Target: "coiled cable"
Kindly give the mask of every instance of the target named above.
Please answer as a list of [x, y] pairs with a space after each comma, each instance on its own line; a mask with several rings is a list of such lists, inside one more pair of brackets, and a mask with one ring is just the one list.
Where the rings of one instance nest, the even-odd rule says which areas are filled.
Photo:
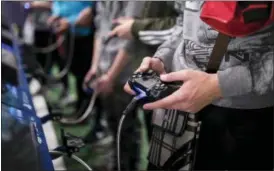
[[[43, 68], [39, 63], [39, 68], [36, 70], [34, 74], [41, 76], [47, 80], [52, 81], [58, 81], [62, 79], [63, 77], [67, 75], [71, 66], [74, 52], [75, 34], [75, 27], [73, 24], [71, 27], [71, 32], [70, 36], [69, 45], [70, 52], [68, 54], [68, 58], [67, 62], [65, 66], [57, 75], [53, 76], [49, 75], [44, 72]], [[47, 49], [43, 49], [46, 50], [53, 50], [49, 48]], [[58, 48], [60, 46], [55, 46], [55, 48]], [[43, 51], [39, 52], [42, 53], [43, 53]]]
[[92, 96], [92, 98], [91, 98], [88, 106], [84, 112], [81, 109], [77, 112], [76, 116], [78, 116], [82, 113], [83, 113], [80, 117], [76, 119], [68, 118], [64, 117], [59, 120], [60, 123], [65, 124], [78, 124], [82, 122], [88, 117], [89, 117], [93, 109], [98, 93], [99, 92], [95, 91]]

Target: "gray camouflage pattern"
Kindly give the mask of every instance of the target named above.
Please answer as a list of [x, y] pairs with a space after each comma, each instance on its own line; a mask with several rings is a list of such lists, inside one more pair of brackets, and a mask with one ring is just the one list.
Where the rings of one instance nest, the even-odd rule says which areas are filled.
[[[218, 73], [221, 88], [224, 98], [213, 103], [214, 105], [231, 108], [252, 109], [274, 106], [273, 74], [274, 58], [274, 23], [266, 28], [250, 36], [242, 38], [233, 38], [229, 44], [228, 51], [223, 60]], [[209, 26], [198, 19], [192, 21], [198, 25], [198, 30], [194, 36], [197, 42], [184, 37], [184, 24], [185, 26], [184, 15], [186, 10], [185, 1], [176, 1], [175, 7], [179, 14], [173, 35], [170, 39], [162, 44], [158, 49], [154, 56], [162, 59], [165, 65], [167, 72], [176, 71], [189, 68], [197, 70], [205, 70], [218, 33]], [[195, 115], [180, 112], [164, 110], [154, 110], [153, 123], [154, 127], [149, 156], [149, 161], [155, 165], [161, 167], [173, 153], [189, 141], [194, 140], [196, 136], [198, 137], [199, 124], [195, 119]], [[183, 123], [187, 123], [188, 128], [185, 128], [182, 135], [173, 135], [168, 131], [170, 127], [182, 127]], [[186, 122], [181, 121], [175, 126], [173, 120], [177, 115], [181, 115]], [[191, 170], [191, 165], [182, 165], [180, 170]], [[190, 10], [200, 16], [200, 10]], [[203, 1], [195, 1], [201, 7]], [[191, 149], [189, 150], [195, 150], [195, 147]]]

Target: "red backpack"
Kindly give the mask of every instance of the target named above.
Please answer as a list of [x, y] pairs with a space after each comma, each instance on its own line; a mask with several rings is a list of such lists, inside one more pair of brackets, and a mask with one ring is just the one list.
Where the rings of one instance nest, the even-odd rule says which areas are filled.
[[219, 2], [213, 1], [205, 1], [203, 5], [200, 17], [203, 21], [218, 31], [226, 35], [233, 37], [240, 37], [248, 35], [253, 33], [269, 25], [274, 22], [274, 1], [227, 1]]

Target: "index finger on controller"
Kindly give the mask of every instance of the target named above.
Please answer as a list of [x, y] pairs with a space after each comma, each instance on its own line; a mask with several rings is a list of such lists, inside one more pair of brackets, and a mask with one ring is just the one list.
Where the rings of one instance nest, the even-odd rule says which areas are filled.
[[147, 71], [150, 67], [150, 65], [151, 57], [145, 57], [142, 62], [140, 66], [136, 71], [137, 72], [143, 72]]
[[135, 95], [136, 94], [130, 87], [128, 83], [129, 82], [127, 82], [124, 87], [124, 91], [132, 95]]

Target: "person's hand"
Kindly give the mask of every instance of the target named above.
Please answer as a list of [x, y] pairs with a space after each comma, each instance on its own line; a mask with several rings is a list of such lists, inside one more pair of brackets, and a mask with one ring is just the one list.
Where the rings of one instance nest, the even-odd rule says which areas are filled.
[[173, 72], [165, 75], [161, 75], [161, 80], [166, 82], [177, 81], [182, 81], [184, 82], [180, 89], [175, 92], [167, 97], [152, 103], [145, 104], [143, 108], [149, 110], [162, 108], [163, 109], [172, 109], [179, 110], [191, 113], [196, 113], [206, 106], [210, 104], [215, 100], [221, 97], [221, 92], [218, 79], [217, 74], [210, 74], [200, 71], [185, 69], [187, 70], [182, 70], [177, 72]]
[[120, 24], [114, 28], [109, 34], [108, 36], [110, 37], [117, 36], [124, 39], [132, 39], [133, 37], [131, 31], [132, 26], [134, 22], [134, 19], [132, 18], [119, 18], [115, 20], [114, 19], [114, 23]]
[[96, 90], [100, 93], [104, 94], [108, 94], [112, 92], [113, 90], [113, 85], [114, 81], [112, 77], [108, 74], [105, 74], [103, 75], [97, 79], [96, 80], [96, 84], [95, 82], [96, 88]]
[[50, 16], [47, 21], [47, 24], [50, 26], [52, 26], [54, 22], [57, 22], [59, 18], [58, 16]]
[[42, 8], [51, 9], [51, 2], [47, 1], [33, 1], [31, 2], [30, 3], [30, 8]]
[[[142, 62], [138, 69], [134, 72], [144, 72], [150, 69], [151, 69], [156, 72], [160, 74], [164, 74], [166, 73], [165, 70], [164, 65], [160, 59], [159, 58], [145, 57]], [[124, 90], [128, 93], [133, 95], [135, 94], [131, 89], [128, 83], [126, 83], [125, 87], [124, 85]]]
[[[54, 29], [56, 34], [62, 34], [68, 30], [70, 26], [70, 25], [67, 19], [65, 18], [58, 18], [54, 17], [52, 22], [50, 21], [47, 22], [49, 23], [54, 26]], [[53, 25], [55, 21], [56, 23], [57, 21], [56, 25]]]
[[85, 76], [84, 81], [84, 88], [87, 88], [85, 87], [88, 82], [93, 78], [95, 77], [97, 72], [96, 69], [96, 68], [91, 67]]

